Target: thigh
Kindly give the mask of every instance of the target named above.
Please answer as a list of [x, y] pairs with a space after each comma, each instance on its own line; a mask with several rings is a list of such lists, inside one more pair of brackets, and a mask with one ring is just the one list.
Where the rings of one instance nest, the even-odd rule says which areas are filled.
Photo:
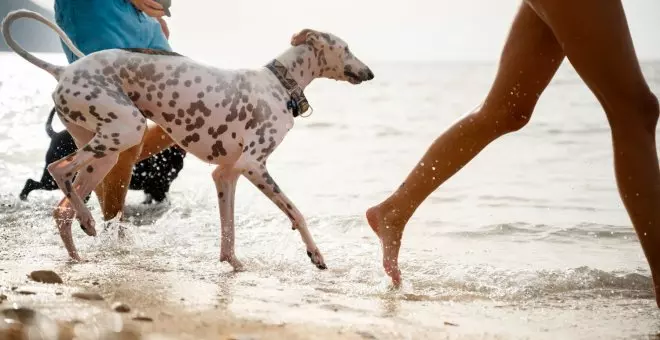
[[549, 83], [564, 59], [564, 52], [548, 26], [526, 3], [522, 3], [511, 27], [500, 58], [497, 74], [494, 82], [484, 104], [493, 110], [511, 112], [526, 112], [531, 113], [540, 95]]
[[604, 107], [611, 121], [618, 112], [633, 111], [644, 111], [644, 109], [636, 110], [635, 105], [646, 105], [651, 93], [641, 71], [622, 4], [620, 0], [529, 0], [527, 1], [552, 30], [555, 36], [562, 46], [568, 58], [575, 69]]

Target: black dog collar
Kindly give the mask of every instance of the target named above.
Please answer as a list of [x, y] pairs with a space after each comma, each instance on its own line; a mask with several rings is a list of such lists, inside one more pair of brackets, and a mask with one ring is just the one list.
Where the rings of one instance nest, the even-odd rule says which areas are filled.
[[287, 91], [291, 99], [287, 103], [287, 109], [291, 110], [294, 117], [296, 117], [306, 112], [309, 108], [309, 104], [302, 90], [297, 83], [289, 73], [286, 67], [277, 60], [276, 59], [265, 66], [267, 67], [279, 80]]

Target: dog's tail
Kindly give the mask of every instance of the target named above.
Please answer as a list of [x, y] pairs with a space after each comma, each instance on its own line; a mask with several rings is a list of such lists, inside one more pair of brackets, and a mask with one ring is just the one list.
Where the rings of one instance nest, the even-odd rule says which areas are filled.
[[10, 34], [10, 27], [13, 22], [20, 18], [31, 18], [43, 23], [50, 27], [59, 35], [62, 40], [75, 55], [79, 57], [84, 57], [84, 54], [78, 50], [61, 28], [41, 15], [35, 12], [27, 10], [17, 10], [9, 13], [2, 22], [2, 32], [7, 45], [19, 55], [31, 63], [43, 69], [52, 75], [58, 80], [60, 75], [64, 68], [64, 67], [54, 65], [38, 58], [28, 52], [15, 42], [15, 41]]
[[50, 112], [45, 125], [45, 129], [48, 136], [52, 139], [53, 137], [56, 133], [52, 127], [52, 123], [54, 115], [56, 111], [56, 109], [54, 106]]

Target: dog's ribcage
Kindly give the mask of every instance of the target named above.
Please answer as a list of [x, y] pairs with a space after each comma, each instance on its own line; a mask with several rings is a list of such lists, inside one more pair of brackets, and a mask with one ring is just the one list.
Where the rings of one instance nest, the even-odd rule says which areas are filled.
[[229, 159], [236, 160], [239, 155], [261, 163], [282, 140], [287, 132], [293, 125], [293, 118], [286, 105], [288, 98], [284, 88], [274, 75], [267, 70], [222, 70], [198, 64], [187, 57], [143, 54], [117, 50], [107, 50], [92, 54], [69, 66], [63, 74], [53, 97], [64, 121], [74, 123], [97, 133], [103, 130], [102, 123], [117, 116], [112, 107], [134, 105], [143, 113], [132, 111], [131, 117], [120, 117], [116, 119], [144, 121], [144, 117], [158, 124], [182, 147], [199, 158], [210, 163], [220, 164]]

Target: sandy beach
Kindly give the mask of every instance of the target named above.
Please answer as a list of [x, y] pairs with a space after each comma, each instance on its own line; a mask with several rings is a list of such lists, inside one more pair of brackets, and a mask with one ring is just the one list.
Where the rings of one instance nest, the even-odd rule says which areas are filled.
[[[276, 322], [265, 322], [256, 318], [237, 317], [222, 307], [223, 297], [219, 295], [214, 304], [194, 302], [194, 292], [189, 304], [184, 297], [177, 302], [163, 302], [154, 292], [149, 280], [114, 289], [122, 284], [110, 278], [82, 280], [82, 284], [74, 285], [63, 283], [52, 283], [37, 282], [26, 268], [13, 268], [0, 268], [0, 340], [95, 339], [105, 340], [162, 339], [230, 339], [238, 340], [281, 339], [392, 339], [401, 337], [390, 332], [386, 334], [372, 330], [361, 330], [357, 327], [324, 326], [322, 321], [316, 323]], [[449, 332], [421, 330], [400, 338], [431, 339], [447, 338]], [[456, 327], [459, 325], [447, 322], [444, 327]]]

